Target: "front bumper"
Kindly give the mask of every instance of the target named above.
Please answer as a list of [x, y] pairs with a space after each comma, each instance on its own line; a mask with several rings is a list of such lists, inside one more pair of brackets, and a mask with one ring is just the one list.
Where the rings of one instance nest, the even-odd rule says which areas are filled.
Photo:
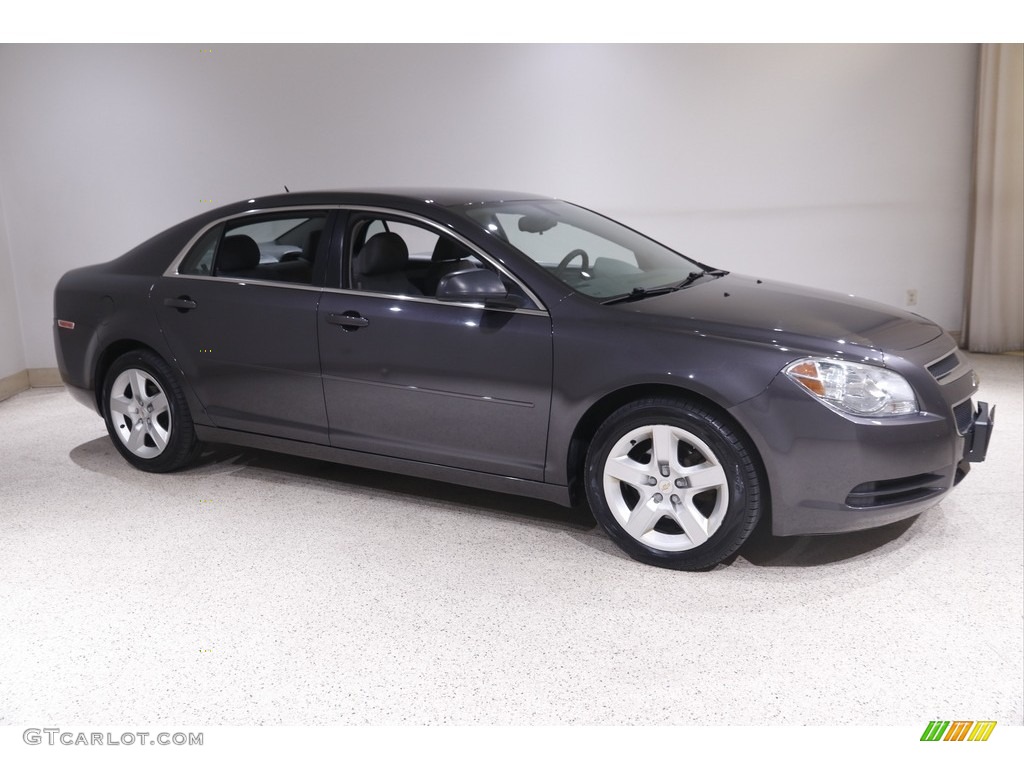
[[747, 430], [760, 452], [769, 480], [772, 510], [772, 532], [778, 536], [840, 533], [872, 528], [916, 516], [935, 504], [966, 476], [971, 464], [985, 460], [993, 426], [994, 408], [980, 402], [972, 416], [956, 421], [951, 403], [968, 400], [977, 386], [972, 373], [942, 392], [947, 399], [916, 415], [879, 420], [845, 418], [822, 406], [782, 376], [776, 379], [764, 393], [730, 410]]

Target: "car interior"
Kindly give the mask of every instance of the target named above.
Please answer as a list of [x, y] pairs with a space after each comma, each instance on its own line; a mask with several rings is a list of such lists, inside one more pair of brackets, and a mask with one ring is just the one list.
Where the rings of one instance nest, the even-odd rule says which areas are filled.
[[[456, 240], [431, 232], [424, 228], [402, 222], [380, 219], [367, 219], [355, 223], [352, 229], [353, 255], [351, 262], [351, 285], [358, 290], [377, 293], [434, 297], [441, 279], [446, 275], [477, 268], [494, 269]], [[510, 293], [526, 298], [526, 294], [518, 284], [502, 275], [502, 279]]]
[[260, 245], [249, 235], [233, 235], [225, 237], [221, 244], [217, 262], [216, 274], [220, 276], [308, 284], [312, 283], [313, 265], [321, 231], [310, 233], [305, 249], [291, 250], [280, 255], [276, 261], [263, 260]]
[[[480, 268], [495, 270], [494, 266], [457, 241], [423, 227], [403, 221], [368, 217], [355, 222], [349, 232], [352, 249], [350, 286], [358, 290], [381, 294], [434, 297], [441, 279], [449, 274]], [[178, 273], [299, 284], [312, 284], [326, 220], [326, 216], [304, 216], [284, 219], [248, 220], [225, 229], [222, 225], [208, 232], [194, 247], [179, 267]], [[521, 286], [504, 275], [500, 275], [509, 293], [521, 297], [525, 306], [534, 306]]]
[[415, 259], [410, 255], [408, 246], [403, 238], [396, 232], [385, 231], [373, 234], [358, 251], [354, 263], [354, 284], [356, 288], [372, 292], [424, 296], [434, 296], [441, 278], [448, 274], [481, 266], [480, 262], [466, 249], [449, 238], [437, 237], [435, 245], [427, 259], [422, 253]]
[[[311, 284], [313, 280], [313, 268], [319, 249], [325, 218], [317, 216], [244, 225], [226, 230], [217, 250], [216, 263], [212, 274], [225, 277], [305, 284]], [[209, 266], [201, 258], [194, 272], [200, 274], [209, 273]], [[285, 227], [285, 232], [269, 238], [267, 232], [275, 233]]]

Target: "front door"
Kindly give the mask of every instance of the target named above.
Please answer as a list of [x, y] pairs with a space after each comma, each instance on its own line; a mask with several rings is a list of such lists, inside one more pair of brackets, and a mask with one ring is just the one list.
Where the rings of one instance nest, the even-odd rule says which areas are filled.
[[[349, 240], [353, 253], [343, 289], [326, 289], [319, 305], [317, 327], [331, 444], [336, 447], [533, 480], [543, 479], [551, 391], [552, 357], [551, 323], [548, 314], [535, 305], [518, 311], [440, 302], [430, 294], [439, 272], [480, 264], [481, 258], [462, 249], [462, 254], [437, 245], [438, 234], [424, 224], [366, 218], [349, 223]], [[359, 265], [359, 253], [376, 231], [378, 237], [403, 239], [404, 254], [379, 254]], [[444, 251], [444, 261], [431, 258]]]

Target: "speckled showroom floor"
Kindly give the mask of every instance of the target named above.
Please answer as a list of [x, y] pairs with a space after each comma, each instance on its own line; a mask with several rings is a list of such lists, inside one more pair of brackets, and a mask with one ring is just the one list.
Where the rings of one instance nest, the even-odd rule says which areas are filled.
[[700, 575], [641, 566], [620, 554], [588, 516], [541, 503], [259, 452], [219, 448], [194, 469], [170, 477], [133, 471], [113, 449], [99, 420], [60, 389], [34, 389], [0, 403], [0, 724], [139, 723], [158, 725], [433, 723], [544, 724], [919, 724], [935, 717], [1023, 722], [1024, 564], [1022, 461], [1024, 357], [975, 356], [985, 398], [998, 403], [997, 426], [988, 458], [946, 501], [914, 522], [836, 538], [754, 539], [732, 564]]

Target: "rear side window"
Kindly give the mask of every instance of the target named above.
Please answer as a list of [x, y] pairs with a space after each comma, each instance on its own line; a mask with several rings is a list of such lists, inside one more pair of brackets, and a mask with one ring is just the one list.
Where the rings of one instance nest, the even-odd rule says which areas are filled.
[[285, 214], [243, 218], [218, 225], [202, 236], [183, 260], [178, 270], [179, 274], [302, 284], [311, 284], [327, 217], [325, 213], [305, 214], [291, 212]]
[[182, 262], [178, 269], [178, 274], [199, 275], [208, 275], [212, 273], [213, 259], [224, 228], [223, 225], [218, 225], [202, 236]]

